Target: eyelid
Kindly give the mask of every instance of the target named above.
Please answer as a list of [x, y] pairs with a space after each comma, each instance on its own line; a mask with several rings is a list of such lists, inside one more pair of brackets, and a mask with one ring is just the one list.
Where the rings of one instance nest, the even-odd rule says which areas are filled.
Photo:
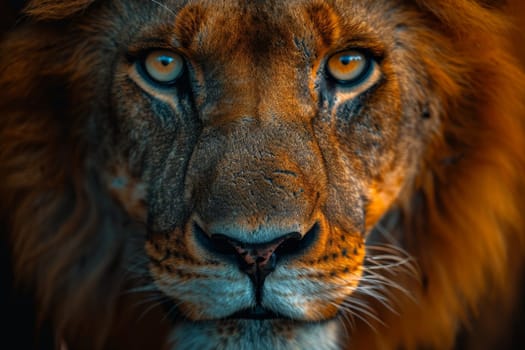
[[372, 57], [376, 59], [379, 63], [385, 56], [386, 48], [382, 41], [379, 40], [373, 36], [369, 35], [361, 35], [363, 36], [353, 38], [344, 42], [343, 44], [337, 46], [340, 48], [330, 53], [333, 54], [347, 50], [360, 50], [367, 53]]
[[179, 53], [179, 48], [165, 40], [160, 39], [156, 37], [149, 38], [138, 39], [132, 44], [127, 48], [127, 55], [136, 59], [142, 57], [149, 52], [156, 50], [166, 50], [175, 52]]

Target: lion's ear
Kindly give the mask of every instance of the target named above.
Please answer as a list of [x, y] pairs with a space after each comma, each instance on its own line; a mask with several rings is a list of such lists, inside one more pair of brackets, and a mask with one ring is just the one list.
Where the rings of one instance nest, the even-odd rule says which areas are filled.
[[61, 0], [31, 0], [25, 8], [24, 12], [31, 17], [41, 20], [60, 20], [71, 16], [85, 9], [97, 0], [69, 0], [65, 1]]

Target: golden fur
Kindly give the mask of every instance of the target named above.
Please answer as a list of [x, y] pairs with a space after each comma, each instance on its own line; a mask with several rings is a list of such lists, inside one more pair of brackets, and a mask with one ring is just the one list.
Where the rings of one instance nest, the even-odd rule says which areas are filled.
[[[202, 278], [197, 267], [226, 264], [202, 258], [202, 249], [186, 236], [194, 234], [185, 222], [177, 228], [178, 216], [187, 202], [167, 200], [145, 184], [142, 166], [149, 161], [154, 180], [176, 179], [178, 172], [154, 173], [172, 158], [145, 160], [133, 153], [137, 144], [151, 136], [157, 154], [174, 145], [164, 133], [155, 140], [149, 109], [162, 116], [163, 109], [143, 96], [149, 95], [176, 110], [185, 108], [143, 81], [138, 72], [113, 74], [113, 70], [129, 64], [123, 59], [106, 62], [108, 55], [140, 51], [147, 44], [133, 42], [134, 35], [149, 37], [165, 32], [178, 38], [186, 56], [195, 55], [198, 37], [207, 43], [224, 40], [223, 47], [240, 42], [237, 53], [212, 51], [225, 69], [205, 72], [224, 83], [194, 102], [202, 107], [202, 119], [233, 138], [238, 137], [243, 142], [218, 146], [198, 140], [188, 163], [184, 192], [208, 223], [218, 219], [206, 203], [223, 203], [230, 212], [240, 202], [250, 221], [236, 222], [237, 227], [264, 226], [271, 215], [272, 225], [291, 226], [290, 218], [273, 211], [267, 217], [256, 211], [274, 206], [293, 212], [313, 211], [321, 232], [311, 252], [287, 266], [291, 269], [316, 266], [320, 281], [330, 280], [339, 268], [358, 277], [367, 261], [382, 254], [371, 240], [395, 241], [395, 252], [377, 272], [385, 282], [369, 294], [357, 288], [352, 296], [363, 309], [341, 316], [344, 330], [338, 342], [347, 349], [450, 349], [457, 347], [480, 349], [511, 346], [509, 335], [519, 303], [525, 248], [525, 76], [508, 53], [507, 21], [493, 1], [414, 0], [401, 5], [392, 0], [332, 1], [306, 1], [297, 27], [310, 34], [323, 58], [351, 32], [368, 28], [380, 38], [395, 30], [397, 43], [387, 42], [382, 69], [392, 85], [377, 88], [364, 113], [388, 116], [377, 123], [388, 128], [399, 120], [386, 118], [403, 105], [426, 121], [414, 122], [417, 131], [394, 140], [394, 132], [381, 134], [385, 152], [377, 152], [380, 159], [393, 149], [397, 160], [387, 160], [366, 179], [365, 170], [373, 160], [352, 158], [349, 162], [366, 185], [365, 238], [358, 231], [358, 221], [347, 223], [338, 212], [355, 213], [330, 202], [329, 196], [345, 190], [346, 173], [341, 170], [313, 176], [319, 154], [335, 163], [370, 134], [355, 132], [355, 139], [334, 133], [313, 150], [304, 146], [311, 139], [299, 137], [274, 149], [278, 164], [298, 164], [307, 178], [275, 177], [271, 181], [290, 193], [304, 187], [300, 206], [270, 190], [257, 199], [269, 205], [250, 207], [252, 186], [230, 175], [271, 166], [254, 155], [272, 147], [274, 140], [292, 139], [302, 132], [297, 110], [310, 111], [296, 97], [266, 94], [257, 107], [266, 130], [250, 129], [249, 119], [239, 128], [234, 118], [255, 113], [245, 86], [227, 78], [235, 75], [259, 78], [260, 90], [292, 91], [296, 71], [274, 63], [285, 62], [287, 51], [275, 44], [268, 64], [277, 69], [269, 78], [264, 70], [249, 72], [252, 55], [266, 56], [260, 46], [272, 40], [271, 26], [253, 19], [253, 27], [239, 21], [239, 35], [226, 38], [219, 32], [202, 30], [216, 19], [212, 3], [195, 1], [185, 8], [179, 1], [149, 2], [33, 0], [26, 9], [27, 17], [0, 45], [0, 217], [5, 226], [17, 290], [31, 291], [39, 321], [51, 323], [55, 342], [65, 341], [72, 349], [93, 348], [130, 349], [161, 347], [171, 327], [160, 307], [148, 312], [158, 299], [159, 289], [178, 303], [180, 315], [197, 322], [204, 311], [169, 288], [176, 279], [178, 286]], [[337, 307], [319, 304], [314, 315], [301, 315], [305, 321], [322, 321], [336, 317]], [[342, 9], [366, 19], [344, 27], [336, 12]], [[287, 118], [278, 128], [263, 117], [276, 109]], [[275, 332], [280, 340], [293, 333], [294, 324], [282, 323]], [[148, 27], [157, 10], [168, 20]], [[217, 164], [226, 164], [222, 174], [206, 177]], [[167, 122], [161, 126], [166, 133], [184, 130]], [[241, 325], [233, 323], [230, 338], [239, 336]], [[177, 272], [178, 265], [194, 267], [193, 273]], [[312, 93], [317, 87], [313, 79], [303, 84]], [[123, 177], [129, 180], [124, 187], [111, 185]], [[344, 239], [338, 237], [343, 228], [354, 230]], [[403, 152], [394, 148], [400, 142], [407, 142]], [[321, 210], [313, 205], [316, 199], [325, 203]], [[196, 68], [196, 82], [206, 74]], [[230, 57], [238, 58], [237, 65], [227, 65]], [[348, 263], [346, 251], [356, 251]], [[278, 33], [290, 24], [280, 22]], [[262, 181], [255, 188], [271, 188]], [[319, 67], [323, 61], [319, 57], [312, 65]], [[288, 38], [285, 33], [279, 39], [286, 45]], [[221, 26], [236, 32], [234, 24]], [[236, 10], [235, 1], [224, 2]], [[278, 15], [265, 8], [260, 13]], [[127, 30], [130, 22], [140, 27]], [[225, 158], [212, 148], [221, 148]], [[396, 57], [392, 50], [405, 52]], [[314, 200], [316, 188], [322, 193]]]

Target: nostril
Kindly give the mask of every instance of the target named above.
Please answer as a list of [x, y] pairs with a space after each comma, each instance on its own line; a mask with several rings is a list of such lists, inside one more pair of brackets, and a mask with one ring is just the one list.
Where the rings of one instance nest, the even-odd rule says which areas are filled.
[[320, 227], [319, 223], [315, 223], [309, 231], [303, 236], [298, 233], [289, 235], [287, 239], [280, 244], [277, 248], [275, 252], [278, 256], [294, 255], [299, 254], [303, 252], [309, 248], [316, 240], [319, 234]]
[[315, 223], [307, 233], [303, 236], [297, 232], [290, 233], [271, 242], [259, 244], [249, 244], [237, 241], [223, 234], [214, 234], [210, 235], [205, 232], [198, 224], [194, 223], [193, 228], [197, 240], [203, 248], [211, 252], [223, 255], [236, 255], [244, 259], [248, 258], [248, 255], [256, 254], [253, 261], [258, 264], [269, 258], [258, 255], [266, 251], [271, 250], [271, 255], [275, 255], [278, 257], [300, 254], [309, 248], [318, 238], [320, 227], [319, 223]]
[[230, 239], [226, 236], [221, 234], [213, 234], [210, 238], [211, 242], [213, 246], [213, 250], [218, 253], [222, 254], [226, 254], [230, 255], [238, 253], [237, 252], [233, 244], [232, 244]]
[[230, 240], [226, 235], [218, 234], [208, 235], [198, 224], [194, 223], [193, 230], [198, 241], [202, 247], [211, 252], [227, 255], [236, 255], [237, 253], [235, 247], [231, 244]]
[[286, 255], [290, 255], [301, 249], [300, 248], [302, 240], [301, 234], [297, 232], [295, 232], [288, 235], [285, 240], [284, 240], [276, 247], [275, 254], [280, 255], [278, 256]]

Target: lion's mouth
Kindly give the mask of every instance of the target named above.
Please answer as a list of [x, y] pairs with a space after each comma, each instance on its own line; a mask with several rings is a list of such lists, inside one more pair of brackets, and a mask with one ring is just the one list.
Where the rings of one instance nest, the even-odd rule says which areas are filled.
[[[241, 310], [238, 311], [229, 316], [219, 319], [222, 320], [292, 320], [291, 318], [281, 314], [274, 312], [263, 307], [259, 305], [254, 307]], [[174, 323], [176, 323], [184, 319], [185, 319], [177, 309], [173, 301], [166, 301], [162, 304], [167, 313], [167, 317]]]
[[256, 307], [239, 311], [228, 317], [225, 319], [245, 319], [258, 320], [281, 319], [289, 319], [288, 317], [278, 314], [272, 311], [266, 309], [261, 306], [256, 306]]

